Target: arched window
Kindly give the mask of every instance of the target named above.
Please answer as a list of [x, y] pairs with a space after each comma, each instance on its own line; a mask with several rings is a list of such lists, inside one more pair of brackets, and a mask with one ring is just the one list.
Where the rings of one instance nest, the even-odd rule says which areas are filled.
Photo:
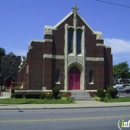
[[90, 70], [89, 73], [89, 83], [93, 83], [93, 70]]
[[80, 54], [81, 52], [81, 47], [82, 35], [82, 31], [83, 30], [79, 29], [77, 31], [77, 37], [76, 35], [77, 43], [77, 54]]
[[55, 83], [59, 83], [60, 81], [60, 69], [56, 69], [55, 74]]
[[69, 29], [68, 30], [68, 53], [72, 53], [73, 51], [73, 34], [74, 30], [71, 28]]

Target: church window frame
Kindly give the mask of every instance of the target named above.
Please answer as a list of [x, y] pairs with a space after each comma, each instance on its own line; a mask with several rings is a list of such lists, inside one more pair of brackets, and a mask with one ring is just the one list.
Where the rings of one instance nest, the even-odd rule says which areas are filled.
[[93, 70], [90, 70], [89, 73], [89, 84], [94, 84], [93, 75]]
[[60, 69], [56, 69], [55, 72], [55, 84], [60, 84]]
[[77, 29], [76, 32], [76, 40], [77, 46], [76, 44], [77, 48], [76, 52], [77, 50], [77, 54], [81, 54], [82, 50], [81, 48], [82, 42], [82, 36], [83, 30], [81, 29]]
[[74, 33], [74, 29], [72, 28], [68, 28], [68, 54], [74, 53], [73, 52], [73, 45]]

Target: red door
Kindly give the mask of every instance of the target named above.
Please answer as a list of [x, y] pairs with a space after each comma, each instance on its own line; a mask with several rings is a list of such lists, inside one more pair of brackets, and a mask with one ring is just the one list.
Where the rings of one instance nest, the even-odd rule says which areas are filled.
[[69, 75], [69, 90], [79, 90], [80, 88], [80, 74], [79, 70], [75, 67], [74, 67], [70, 70]]

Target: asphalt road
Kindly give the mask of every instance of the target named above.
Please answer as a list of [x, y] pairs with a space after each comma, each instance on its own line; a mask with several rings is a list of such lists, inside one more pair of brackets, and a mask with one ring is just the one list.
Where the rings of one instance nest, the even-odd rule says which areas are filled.
[[127, 122], [130, 118], [130, 108], [128, 107], [118, 107], [120, 108], [115, 107], [112, 107], [108, 108], [95, 108], [75, 109], [53, 109], [33, 110], [0, 110], [0, 130], [102, 130], [118, 130], [118, 128], [117, 124], [120, 118], [121, 119], [122, 118], [126, 120]]

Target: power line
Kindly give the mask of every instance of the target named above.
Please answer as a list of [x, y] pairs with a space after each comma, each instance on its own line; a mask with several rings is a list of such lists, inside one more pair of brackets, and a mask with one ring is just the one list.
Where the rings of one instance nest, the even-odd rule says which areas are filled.
[[105, 3], [114, 5], [123, 7], [128, 8], [130, 8], [130, 6], [123, 5], [115, 3], [102, 0], [97, 0], [97, 1]]

